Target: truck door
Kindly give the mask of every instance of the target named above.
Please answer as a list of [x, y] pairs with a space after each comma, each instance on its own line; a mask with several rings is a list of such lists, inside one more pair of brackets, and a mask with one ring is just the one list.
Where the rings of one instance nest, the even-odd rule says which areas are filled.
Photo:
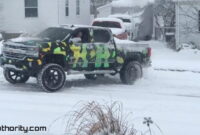
[[114, 44], [112, 42], [111, 37], [112, 39], [111, 33], [107, 30], [106, 29], [94, 28], [92, 34], [93, 32], [93, 42], [96, 53], [95, 55], [96, 57], [94, 64], [95, 68], [98, 69], [107, 69], [112, 68], [115, 62], [116, 53]]
[[73, 32], [71, 37], [70, 40], [71, 42], [70, 47], [71, 53], [69, 57], [69, 63], [72, 69], [77, 70], [79, 70], [88, 69], [90, 65], [90, 60], [88, 56], [90, 52], [93, 48], [93, 46], [91, 42], [90, 30], [87, 28], [80, 28], [78, 29], [77, 29]]

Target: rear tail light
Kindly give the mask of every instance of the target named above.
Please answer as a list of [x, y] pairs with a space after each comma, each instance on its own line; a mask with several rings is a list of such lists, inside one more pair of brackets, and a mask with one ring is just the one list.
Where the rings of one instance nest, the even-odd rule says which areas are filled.
[[126, 32], [118, 35], [116, 35], [117, 38], [123, 40], [127, 40], [128, 38], [128, 34]]
[[150, 47], [149, 49], [148, 47], [147, 52], [148, 57], [151, 57], [152, 53], [152, 49]]

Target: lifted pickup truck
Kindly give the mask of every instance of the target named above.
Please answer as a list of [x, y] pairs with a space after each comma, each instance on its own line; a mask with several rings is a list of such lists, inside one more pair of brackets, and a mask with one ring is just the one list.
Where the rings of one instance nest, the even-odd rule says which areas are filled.
[[0, 64], [4, 69], [4, 76], [7, 81], [13, 84], [24, 83], [31, 77], [36, 77], [41, 88], [47, 92], [54, 92], [60, 90], [65, 85], [66, 75], [73, 74], [84, 74], [87, 79], [96, 79], [97, 75], [109, 74], [114, 75], [118, 73], [120, 74], [121, 81], [125, 84], [133, 84], [137, 79], [142, 77], [142, 67], [150, 65], [151, 49], [146, 45], [137, 45], [133, 43], [116, 43], [111, 31], [107, 28], [84, 26], [67, 26], [51, 27], [32, 37], [21, 37], [3, 42], [2, 53], [0, 57]]

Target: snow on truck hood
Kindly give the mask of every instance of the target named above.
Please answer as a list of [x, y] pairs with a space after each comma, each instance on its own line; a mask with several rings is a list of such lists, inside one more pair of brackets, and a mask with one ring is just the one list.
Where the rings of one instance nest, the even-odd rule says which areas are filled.
[[11, 42], [22, 42], [35, 41], [42, 41], [42, 39], [34, 37], [17, 37], [19, 38], [10, 39]]
[[35, 46], [36, 44], [44, 41], [43, 39], [35, 37], [17, 37], [19, 38], [14, 38], [7, 41], [5, 42], [8, 43], [13, 44], [14, 43], [18, 44], [25, 45]]

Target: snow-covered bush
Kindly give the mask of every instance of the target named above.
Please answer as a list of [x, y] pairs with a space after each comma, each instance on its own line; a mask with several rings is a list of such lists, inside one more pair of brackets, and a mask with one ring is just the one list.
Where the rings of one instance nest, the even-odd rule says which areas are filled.
[[136, 131], [133, 127], [133, 125], [131, 125], [126, 121], [127, 115], [123, 114], [123, 110], [122, 105], [116, 102], [115, 102], [110, 105], [102, 105], [96, 102], [90, 102], [82, 107], [80, 110], [74, 112], [74, 113], [73, 117], [69, 120], [67, 128], [67, 132], [68, 134], [79, 135], [136, 135]]

